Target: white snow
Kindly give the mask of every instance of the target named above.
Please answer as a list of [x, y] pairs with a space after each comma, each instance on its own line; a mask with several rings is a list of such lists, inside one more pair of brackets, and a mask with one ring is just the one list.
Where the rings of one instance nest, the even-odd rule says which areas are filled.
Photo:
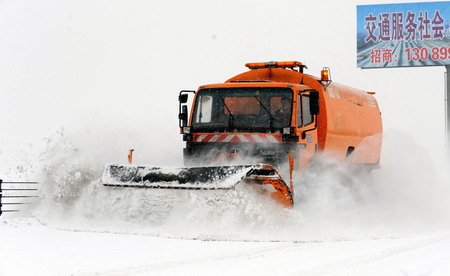
[[[444, 69], [439, 67], [360, 70], [356, 68], [356, 5], [382, 3], [378, 1], [255, 1], [125, 1], [103, 0], [96, 1], [6, 0], [0, 2], [0, 76], [0, 178], [7, 180], [39, 180], [41, 184], [41, 199], [17, 216], [5, 215], [0, 218], [0, 275], [259, 275], [450, 275], [450, 194], [444, 118]], [[197, 192], [106, 189], [100, 185], [101, 171], [105, 164], [127, 162], [128, 149], [134, 149], [134, 163], [174, 167], [182, 166], [182, 139], [178, 132], [178, 90], [194, 89], [203, 84], [221, 82], [245, 70], [244, 63], [270, 60], [299, 60], [308, 66], [308, 73], [318, 75], [323, 66], [330, 67], [334, 81], [369, 91], [375, 91], [383, 116], [384, 132], [381, 168], [370, 177], [356, 174], [344, 165], [334, 163], [324, 155], [322, 163], [296, 183], [296, 206], [292, 209], [285, 209], [241, 186], [235, 191], [205, 191]]]
[[[407, 158], [396, 159], [386, 153], [388, 169], [375, 172], [368, 180], [365, 175], [357, 177], [346, 167], [324, 158], [322, 164], [307, 176], [315, 180], [297, 187], [297, 205], [292, 209], [285, 209], [264, 198], [247, 191], [170, 191], [109, 189], [99, 184], [100, 173], [91, 170], [88, 162], [80, 162], [67, 147], [69, 143], [58, 142], [60, 156], [50, 155], [43, 161], [52, 169], [64, 159], [65, 166], [50, 171], [43, 180], [41, 201], [29, 210], [34, 218], [3, 217], [0, 221], [0, 243], [5, 250], [0, 251], [1, 275], [25, 275], [32, 274], [59, 275], [183, 275], [231, 274], [240, 275], [257, 273], [263, 275], [283, 274], [297, 275], [447, 275], [450, 271], [450, 231], [447, 190], [431, 182], [424, 188], [423, 181], [432, 168], [424, 166], [422, 174], [417, 168], [411, 173], [416, 162]], [[399, 152], [410, 149], [410, 145], [394, 145], [388, 138], [386, 148], [395, 147]], [[26, 265], [18, 265], [17, 259], [26, 260]], [[390, 160], [401, 160], [401, 164], [390, 163]]]
[[48, 228], [31, 219], [2, 219], [0, 228], [2, 249], [0, 253], [0, 275], [212, 275], [272, 275], [276, 274], [291, 275], [450, 275], [450, 265], [448, 261], [450, 255], [450, 233], [390, 239], [321, 242], [317, 241], [301, 242], [244, 242], [184, 240], [135, 235], [65, 231]]

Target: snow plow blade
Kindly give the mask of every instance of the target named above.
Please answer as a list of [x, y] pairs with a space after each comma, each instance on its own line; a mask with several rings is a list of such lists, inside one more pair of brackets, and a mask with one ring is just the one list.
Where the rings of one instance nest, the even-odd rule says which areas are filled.
[[123, 165], [106, 165], [102, 177], [102, 183], [104, 186], [119, 187], [166, 189], [205, 190], [226, 190], [233, 189], [241, 182], [253, 185], [260, 193], [269, 195], [277, 201], [286, 206], [292, 206], [292, 195], [288, 186], [274, 167], [270, 165], [264, 164], [260, 165], [217, 166], [207, 167], [165, 168], [158, 167]]

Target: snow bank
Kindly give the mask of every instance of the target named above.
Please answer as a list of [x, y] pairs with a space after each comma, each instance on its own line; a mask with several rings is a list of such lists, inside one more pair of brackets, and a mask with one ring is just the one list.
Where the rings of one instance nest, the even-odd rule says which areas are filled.
[[48, 140], [47, 147], [40, 156], [42, 192], [41, 200], [33, 213], [43, 224], [63, 229], [149, 235], [192, 239], [219, 240], [311, 241], [326, 240], [345, 240], [373, 238], [386, 238], [429, 233], [448, 229], [449, 207], [447, 200], [450, 191], [445, 185], [445, 175], [439, 175], [440, 165], [406, 135], [398, 131], [386, 135], [381, 168], [370, 175], [343, 164], [338, 163], [324, 156], [305, 174], [296, 179], [295, 207], [287, 210], [276, 204], [269, 198], [255, 194], [242, 184], [234, 191], [195, 191], [111, 188], [102, 186], [100, 181], [103, 165], [98, 163], [98, 158], [92, 158], [96, 153], [95, 149], [75, 147], [73, 139], [60, 134]]

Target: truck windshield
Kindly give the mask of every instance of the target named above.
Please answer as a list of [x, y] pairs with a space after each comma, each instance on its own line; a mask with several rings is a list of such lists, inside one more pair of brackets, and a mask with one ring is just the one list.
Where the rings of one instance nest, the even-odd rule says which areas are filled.
[[194, 131], [203, 132], [280, 132], [283, 127], [290, 126], [291, 121], [292, 103], [292, 90], [288, 88], [274, 87], [252, 87], [248, 88], [220, 88], [204, 89], [199, 91], [195, 105], [194, 116], [192, 123], [192, 127]]

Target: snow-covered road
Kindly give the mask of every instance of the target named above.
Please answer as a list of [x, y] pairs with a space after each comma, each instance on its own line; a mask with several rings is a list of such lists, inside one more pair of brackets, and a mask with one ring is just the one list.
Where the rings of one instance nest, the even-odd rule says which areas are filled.
[[238, 190], [227, 193], [202, 192], [113, 189], [102, 186], [98, 179], [100, 166], [92, 166], [67, 153], [72, 151], [59, 147], [56, 154], [51, 154], [46, 163], [49, 169], [41, 180], [41, 199], [20, 217], [0, 217], [0, 275], [259, 275], [450, 275], [450, 228], [447, 181], [438, 181], [431, 167], [424, 164], [418, 169], [414, 160], [389, 157], [399, 151], [401, 144], [388, 152], [384, 168], [374, 172], [368, 180], [362, 175], [358, 177], [350, 174], [346, 167], [325, 161], [324, 168], [332, 166], [333, 170], [322, 169], [304, 174], [315, 181], [298, 182], [296, 204], [292, 209], [281, 208], [267, 198]]
[[67, 231], [50, 228], [40, 224], [34, 219], [4, 219], [0, 220], [0, 275], [191, 275], [273, 275], [277, 274], [290, 275], [450, 275], [450, 232], [431, 235], [389, 239], [338, 241], [284, 242], [244, 242], [187, 240], [135, 235]]
[[[114, 1], [0, 0], [0, 34], [4, 43], [0, 43], [0, 120], [0, 178], [6, 181], [40, 181], [42, 194], [39, 206], [33, 206], [31, 214], [20, 218], [0, 217], [0, 275], [356, 275], [450, 275], [450, 178], [445, 130], [444, 71], [442, 67], [361, 70], [356, 67], [356, 5], [384, 3], [372, 0], [318, 1], [163, 1]], [[99, 181], [104, 164], [127, 162], [128, 149], [135, 149], [134, 163], [162, 166], [182, 166], [184, 142], [179, 134], [177, 96], [181, 89], [196, 89], [199, 85], [221, 82], [242, 71], [246, 62], [299, 60], [308, 66], [307, 74], [318, 75], [324, 66], [332, 68], [333, 81], [375, 92], [383, 115], [383, 150], [380, 170], [375, 171], [370, 179], [358, 181], [342, 167], [330, 163], [332, 170], [311, 172], [306, 182], [295, 188], [296, 204], [292, 210], [279, 210], [267, 202], [240, 191], [233, 192], [226, 197], [205, 191], [193, 194], [177, 191], [175, 195], [131, 190], [121, 191], [105, 189]]]

